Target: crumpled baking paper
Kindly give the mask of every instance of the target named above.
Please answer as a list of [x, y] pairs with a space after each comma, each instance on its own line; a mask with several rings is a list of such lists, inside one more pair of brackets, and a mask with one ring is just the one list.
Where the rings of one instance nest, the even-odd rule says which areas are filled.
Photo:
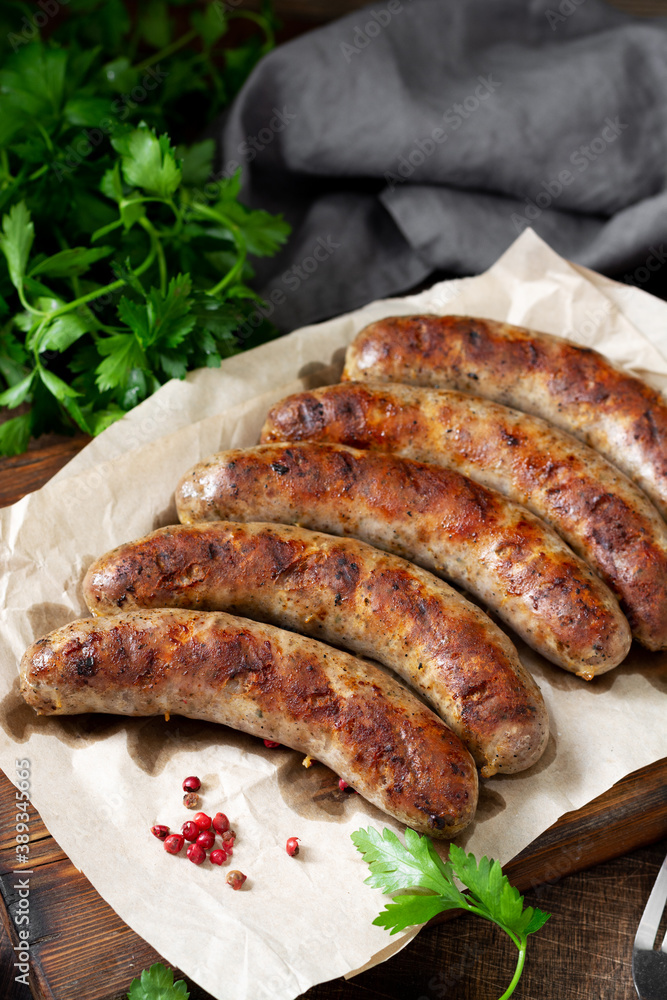
[[[393, 938], [371, 922], [387, 898], [362, 883], [368, 870], [348, 835], [360, 826], [402, 828], [356, 795], [340, 793], [335, 776], [319, 763], [306, 770], [300, 755], [287, 749], [267, 750], [259, 740], [214, 725], [178, 718], [126, 719], [111, 715], [39, 719], [18, 695], [18, 661], [32, 640], [86, 612], [80, 586], [89, 563], [109, 548], [176, 520], [173, 491], [180, 476], [197, 461], [221, 448], [253, 445], [270, 404], [299, 389], [338, 380], [346, 346], [366, 323], [386, 315], [415, 312], [466, 313], [534, 327], [593, 346], [665, 391], [667, 384], [667, 303], [564, 261], [528, 230], [485, 275], [438, 284], [418, 295], [375, 302], [355, 312], [302, 330], [166, 386], [91, 443], [43, 488], [0, 512], [1, 669], [0, 674], [0, 765], [12, 779], [17, 758], [30, 760], [32, 800], [56, 840], [118, 914], [171, 962], [220, 1000], [290, 1000], [316, 983], [352, 973], [386, 958], [408, 942], [415, 930]], [[542, 687], [553, 732], [543, 759], [528, 772], [483, 781], [476, 822], [457, 839], [466, 849], [507, 862], [564, 813], [582, 806], [628, 773], [667, 755], [667, 656], [633, 648], [624, 665], [588, 684], [547, 663], [516, 639], [521, 656]], [[178, 830], [188, 815], [182, 804], [181, 780], [192, 773], [203, 779], [202, 809], [227, 812], [238, 835], [232, 864], [249, 876], [242, 892], [232, 892], [225, 882], [226, 868], [194, 867], [185, 857], [169, 857], [148, 829], [157, 821]], [[283, 848], [289, 835], [301, 838], [300, 857], [290, 859]]]

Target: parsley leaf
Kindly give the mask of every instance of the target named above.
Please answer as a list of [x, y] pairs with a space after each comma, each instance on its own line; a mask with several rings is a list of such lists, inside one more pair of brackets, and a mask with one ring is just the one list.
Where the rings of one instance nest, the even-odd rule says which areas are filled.
[[212, 139], [208, 139], [194, 144], [189, 147], [179, 147], [177, 153], [182, 157], [182, 181], [185, 186], [192, 186], [205, 184], [212, 171], [215, 151], [215, 144]]
[[[367, 830], [359, 830], [351, 835], [351, 839], [369, 865], [372, 874], [365, 881], [369, 885], [387, 892], [418, 886], [439, 893], [451, 887], [451, 867], [441, 860], [429, 838], [421, 837], [410, 828], [406, 828], [405, 847], [394, 832], [386, 828], [381, 834], [370, 826]], [[463, 900], [462, 896], [456, 889], [456, 899]]]
[[9, 329], [0, 330], [0, 374], [8, 385], [13, 385], [25, 376], [25, 364], [28, 359], [28, 355], [24, 347]]
[[[455, 844], [450, 844], [448, 861], [443, 863], [430, 839], [407, 828], [403, 846], [396, 834], [386, 828], [381, 834], [373, 828], [356, 830], [350, 837], [369, 865], [372, 874], [365, 882], [388, 893], [417, 886], [428, 894], [400, 895], [392, 900], [373, 922], [395, 933], [415, 924], [424, 923], [444, 910], [459, 909], [476, 914], [495, 923], [509, 935], [520, 953], [512, 981], [499, 1000], [506, 1000], [514, 992], [525, 963], [527, 937], [545, 925], [550, 916], [536, 908], [524, 907], [523, 898], [503, 873], [498, 862], [485, 856], [478, 862], [473, 854], [467, 854]], [[470, 892], [463, 892], [455, 885], [454, 877], [458, 878]]]
[[132, 981], [128, 994], [128, 1000], [188, 1000], [190, 995], [183, 980], [173, 982], [173, 972], [160, 963], [156, 963], [148, 970], [144, 970], [139, 977]]
[[35, 372], [33, 371], [20, 381], [14, 384], [9, 388], [0, 394], [0, 405], [10, 408], [14, 408], [25, 401], [32, 388]]
[[105, 360], [100, 363], [96, 370], [98, 388], [102, 392], [109, 389], [124, 387], [135, 369], [140, 370], [146, 366], [146, 361], [144, 353], [134, 335], [121, 333], [105, 338], [98, 344], [99, 353], [105, 356]]
[[56, 277], [78, 276], [88, 271], [92, 264], [113, 252], [113, 247], [107, 246], [96, 248], [72, 247], [41, 260], [32, 267], [29, 275], [33, 277], [38, 274]]
[[17, 289], [21, 288], [34, 236], [34, 229], [26, 203], [22, 201], [12, 207], [8, 214], [4, 216], [2, 227], [3, 233], [0, 237], [0, 247], [7, 261], [11, 282]]
[[174, 194], [181, 181], [181, 168], [167, 136], [163, 135], [159, 137], [143, 123], [140, 127], [127, 134], [112, 139], [112, 145], [121, 155], [121, 168], [123, 176], [128, 184], [142, 188], [148, 193], [167, 198]]
[[226, 214], [239, 228], [244, 236], [248, 252], [256, 256], [268, 256], [274, 254], [285, 241], [290, 231], [290, 225], [280, 216], [273, 216], [262, 210], [251, 210], [237, 202], [225, 205], [224, 210]]
[[159, 343], [167, 347], [174, 347], [180, 344], [195, 325], [196, 319], [190, 313], [190, 298], [191, 282], [188, 275], [179, 275], [172, 278], [164, 295], [154, 287], [147, 295], [145, 305], [140, 306], [126, 298], [122, 297], [118, 310], [119, 314], [134, 331], [137, 338], [144, 348]]
[[199, 33], [205, 45], [209, 48], [225, 34], [227, 30], [227, 20], [225, 16], [224, 6], [213, 3], [209, 3], [203, 12], [195, 11], [191, 17], [191, 22], [193, 26]]
[[35, 347], [40, 353], [48, 350], [62, 352], [90, 331], [91, 325], [87, 319], [71, 312], [56, 318], [46, 326]]
[[27, 448], [31, 432], [31, 423], [30, 414], [27, 413], [0, 423], [0, 453], [7, 455], [15, 455], [24, 452]]
[[535, 912], [531, 907], [523, 908], [523, 898], [503, 874], [499, 862], [483, 857], [478, 863], [473, 854], [467, 854], [453, 843], [450, 847], [450, 859], [454, 873], [468, 888], [471, 896], [488, 918], [519, 935], [524, 934], [531, 923]]
[[188, 275], [178, 275], [171, 279], [165, 293], [154, 287], [146, 294], [144, 302], [137, 302], [126, 296], [121, 297], [117, 313], [131, 331], [114, 334], [98, 341], [98, 351], [106, 356], [96, 369], [98, 389], [102, 392], [113, 389], [119, 390], [118, 401], [127, 408], [126, 404], [143, 399], [159, 384], [169, 378], [182, 378], [188, 372], [190, 356], [194, 349], [194, 343], [183, 344], [197, 323], [197, 318], [191, 311], [191, 282]]
[[456, 904], [443, 905], [443, 897], [435, 895], [406, 895], [398, 895], [392, 902], [387, 904], [384, 909], [373, 922], [376, 926], [383, 926], [393, 934], [400, 932], [410, 926], [425, 923], [444, 910], [457, 908]]

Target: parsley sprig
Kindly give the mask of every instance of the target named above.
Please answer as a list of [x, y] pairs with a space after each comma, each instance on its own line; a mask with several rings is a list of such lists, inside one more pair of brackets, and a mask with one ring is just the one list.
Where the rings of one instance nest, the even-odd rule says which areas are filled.
[[[504, 875], [498, 862], [484, 857], [478, 862], [473, 854], [467, 854], [455, 844], [450, 844], [448, 861], [442, 861], [430, 839], [407, 828], [404, 846], [395, 833], [386, 828], [381, 834], [373, 828], [356, 830], [350, 837], [369, 865], [371, 874], [364, 882], [387, 893], [416, 888], [422, 889], [422, 894], [402, 894], [395, 897], [372, 923], [389, 929], [392, 935], [413, 925], [425, 923], [439, 913], [449, 910], [463, 910], [477, 915], [499, 926], [510, 938], [519, 952], [515, 973], [508, 987], [498, 1000], [507, 1000], [515, 990], [524, 967], [528, 936], [541, 928], [551, 916], [536, 908], [524, 907], [523, 898]], [[456, 877], [468, 891], [461, 891], [455, 881]]]
[[[47, 25], [48, 40], [41, 39], [29, 7], [19, 0], [7, 0], [0, 17], [0, 370], [0, 455], [23, 452], [31, 436], [52, 431], [98, 433], [169, 380], [201, 366], [216, 367], [229, 355], [275, 335], [250, 284], [253, 258], [275, 254], [290, 230], [283, 220], [239, 203], [240, 173], [225, 171], [210, 185], [214, 162], [214, 141], [191, 141], [229, 101], [261, 55], [271, 47], [276, 24], [269, 1], [263, 0], [259, 12], [242, 11], [214, 0], [187, 5], [158, 0], [138, 4], [115, 0], [70, 0], [64, 16]], [[249, 24], [249, 37], [234, 47], [221, 47], [233, 20]]]
[[[0, 452], [7, 454], [23, 451], [30, 436], [69, 420], [83, 431], [95, 435], [171, 378], [181, 378], [193, 367], [214, 367], [239, 348], [234, 334], [249, 313], [248, 304], [261, 301], [246, 283], [249, 253], [259, 257], [276, 252], [290, 229], [284, 221], [265, 212], [248, 210], [238, 200], [240, 172], [218, 183], [215, 202], [199, 201], [183, 180], [184, 165], [167, 138], [143, 124], [112, 141], [118, 157], [101, 178], [101, 191], [116, 207], [116, 218], [93, 233], [88, 246], [68, 247], [51, 255], [31, 254], [37, 233], [24, 200], [13, 206], [1, 221], [0, 248], [20, 306], [0, 333], [0, 374], [8, 386], [0, 395], [0, 405], [11, 409], [27, 403], [31, 408], [0, 425]], [[111, 256], [114, 278], [104, 283], [99, 280], [99, 264]], [[214, 147], [209, 141], [205, 153], [211, 161]], [[150, 273], [150, 284], [141, 279]]]
[[150, 969], [142, 971], [141, 976], [134, 979], [131, 984], [128, 994], [128, 1000], [188, 1000], [190, 994], [184, 981], [180, 980], [174, 983], [173, 972], [160, 963], [155, 963]]

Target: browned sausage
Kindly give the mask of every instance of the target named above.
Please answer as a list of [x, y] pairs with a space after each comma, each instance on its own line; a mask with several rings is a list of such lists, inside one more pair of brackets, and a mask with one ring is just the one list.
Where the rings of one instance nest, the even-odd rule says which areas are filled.
[[498, 322], [462, 316], [417, 315], [385, 318], [363, 329], [348, 350], [343, 379], [391, 381], [467, 391], [544, 418], [596, 448], [643, 489], [667, 518], [667, 402], [659, 391], [615, 365], [599, 353], [562, 338]]
[[618, 664], [626, 656], [631, 640], [629, 628], [611, 592], [551, 529], [529, 512], [496, 493], [450, 470], [389, 455], [326, 444], [299, 443], [289, 446], [273, 445], [223, 452], [199, 464], [180, 481], [176, 496], [179, 518], [184, 522], [221, 519], [278, 521], [356, 537], [403, 556], [460, 584], [499, 613], [528, 643], [562, 667], [589, 678]]
[[412, 459], [446, 465], [504, 494], [549, 522], [573, 549], [600, 575], [615, 593], [637, 639], [651, 650], [667, 649], [667, 525], [644, 493], [598, 452], [544, 420], [468, 394], [400, 385], [347, 382], [292, 396], [272, 408], [262, 434], [262, 441], [326, 441], [392, 452]]
[[202, 610], [222, 610], [294, 630], [368, 656], [396, 671], [423, 696], [465, 743], [486, 776], [523, 770], [540, 758], [548, 738], [548, 716], [539, 689], [521, 663], [513, 644], [489, 618], [445, 583], [411, 563], [354, 539], [337, 537], [281, 524], [208, 522], [199, 524], [170, 526], [110, 551], [90, 567], [83, 583], [85, 601], [94, 615], [140, 607], [184, 607]]
[[442, 837], [453, 837], [471, 821], [477, 804], [477, 777], [474, 762], [459, 740], [439, 718], [382, 668], [308, 638], [222, 613], [162, 609], [130, 612], [73, 622], [40, 639], [27, 650], [21, 664], [21, 689], [24, 699], [41, 714], [110, 713], [137, 716], [171, 713], [223, 724], [256, 736], [269, 738], [311, 755], [329, 766], [373, 804], [414, 829]]

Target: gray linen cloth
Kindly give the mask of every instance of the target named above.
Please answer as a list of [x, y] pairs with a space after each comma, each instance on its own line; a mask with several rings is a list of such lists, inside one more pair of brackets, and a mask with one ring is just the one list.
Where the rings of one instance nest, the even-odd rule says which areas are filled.
[[287, 329], [346, 311], [373, 299], [406, 291], [436, 272], [471, 274], [487, 269], [528, 224], [565, 257], [610, 274], [630, 273], [639, 284], [667, 261], [667, 171], [667, 19], [639, 19], [621, 13], [600, 0], [383, 0], [281, 46], [259, 64], [232, 106], [222, 133], [220, 174], [243, 167], [243, 197], [249, 204], [284, 213], [295, 229], [282, 254], [257, 266], [257, 286], [270, 302], [266, 312], [278, 327]]

